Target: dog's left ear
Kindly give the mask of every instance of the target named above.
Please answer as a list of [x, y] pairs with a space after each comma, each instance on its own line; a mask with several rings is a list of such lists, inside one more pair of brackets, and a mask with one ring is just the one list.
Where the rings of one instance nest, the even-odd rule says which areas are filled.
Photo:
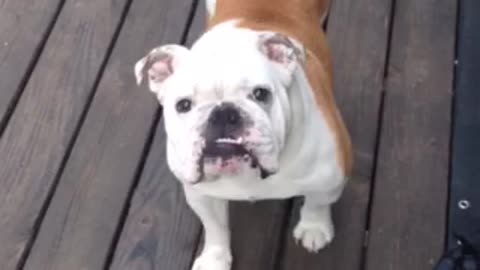
[[146, 74], [148, 78], [149, 87], [152, 92], [156, 93], [158, 98], [162, 100], [164, 93], [164, 84], [169, 77], [173, 75], [181, 60], [189, 53], [188, 49], [182, 46], [173, 44], [159, 47], [152, 50], [143, 58], [138, 61], [135, 66], [135, 70], [136, 82], [140, 85], [143, 81]]
[[304, 49], [302, 45], [297, 41], [282, 34], [270, 32], [266, 33], [263, 33], [260, 35], [259, 44], [261, 52], [271, 61], [279, 65], [283, 68], [291, 75], [297, 67], [299, 65], [303, 63], [305, 58], [304, 53]]

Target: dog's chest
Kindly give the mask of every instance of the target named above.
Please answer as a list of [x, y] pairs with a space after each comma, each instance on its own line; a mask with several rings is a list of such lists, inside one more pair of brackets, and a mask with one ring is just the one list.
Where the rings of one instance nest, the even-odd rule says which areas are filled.
[[278, 175], [262, 180], [258, 178], [224, 178], [213, 181], [201, 183], [194, 186], [194, 189], [203, 194], [219, 198], [230, 200], [239, 200], [254, 201], [268, 199], [284, 199], [304, 194], [307, 189], [318, 189], [316, 181], [309, 182], [305, 179], [296, 181], [290, 178]]

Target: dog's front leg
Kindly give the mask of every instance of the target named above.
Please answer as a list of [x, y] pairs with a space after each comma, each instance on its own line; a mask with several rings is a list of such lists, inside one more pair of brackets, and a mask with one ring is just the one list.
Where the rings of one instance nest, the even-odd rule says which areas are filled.
[[202, 253], [200, 255], [195, 261], [192, 270], [230, 270], [232, 261], [232, 257], [230, 247], [230, 237], [228, 217], [228, 203], [227, 201], [203, 195], [199, 193], [187, 186], [184, 187], [188, 204], [199, 217], [203, 225], [205, 233], [205, 242]]
[[317, 252], [331, 242], [334, 236], [334, 228], [331, 216], [331, 197], [321, 193], [317, 194], [312, 194], [306, 195], [304, 204], [300, 211], [300, 219], [294, 230], [294, 236], [298, 243], [299, 241], [309, 252]]

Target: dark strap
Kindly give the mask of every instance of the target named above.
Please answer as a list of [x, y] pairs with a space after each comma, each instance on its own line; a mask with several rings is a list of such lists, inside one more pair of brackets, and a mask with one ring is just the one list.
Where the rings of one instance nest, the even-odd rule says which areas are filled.
[[480, 162], [480, 116], [478, 107], [480, 102], [480, 0], [458, 0], [459, 6], [457, 41], [457, 58], [454, 107], [453, 123], [452, 158], [451, 162], [450, 203], [448, 229], [448, 251], [436, 266], [435, 270], [480, 270], [479, 254], [480, 254], [480, 172], [478, 168]]
[[457, 245], [452, 249], [443, 257], [440, 260], [434, 269], [435, 270], [480, 270], [480, 255], [478, 251], [478, 247], [480, 246], [480, 242], [477, 242], [480, 238], [480, 234], [479, 237], [472, 239], [476, 242], [471, 242], [472, 240], [468, 239], [458, 236], [456, 236], [457, 241]]

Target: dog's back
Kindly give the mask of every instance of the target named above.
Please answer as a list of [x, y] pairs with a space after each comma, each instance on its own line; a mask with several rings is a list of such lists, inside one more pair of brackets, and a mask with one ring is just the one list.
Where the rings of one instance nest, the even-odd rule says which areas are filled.
[[235, 14], [237, 18], [240, 15], [253, 15], [252, 12], [257, 14], [258, 19], [265, 20], [265, 13], [282, 13], [286, 15], [298, 12], [306, 13], [319, 19], [321, 19], [327, 13], [330, 0], [274, 0], [276, 1], [268, 0], [209, 0], [209, 5], [212, 5], [211, 10], [220, 10], [221, 14], [215, 14], [214, 22], [220, 20], [230, 13], [230, 17]]
[[305, 47], [314, 52], [323, 51], [320, 47], [326, 47], [317, 43], [324, 43], [323, 33], [320, 28], [320, 23], [327, 13], [329, 0], [225, 0], [215, 0], [216, 4], [215, 11], [208, 21], [208, 28], [211, 28], [218, 24], [229, 20], [236, 19], [241, 20], [239, 26], [244, 26], [251, 29], [260, 30], [276, 31], [294, 37], [303, 43]]

